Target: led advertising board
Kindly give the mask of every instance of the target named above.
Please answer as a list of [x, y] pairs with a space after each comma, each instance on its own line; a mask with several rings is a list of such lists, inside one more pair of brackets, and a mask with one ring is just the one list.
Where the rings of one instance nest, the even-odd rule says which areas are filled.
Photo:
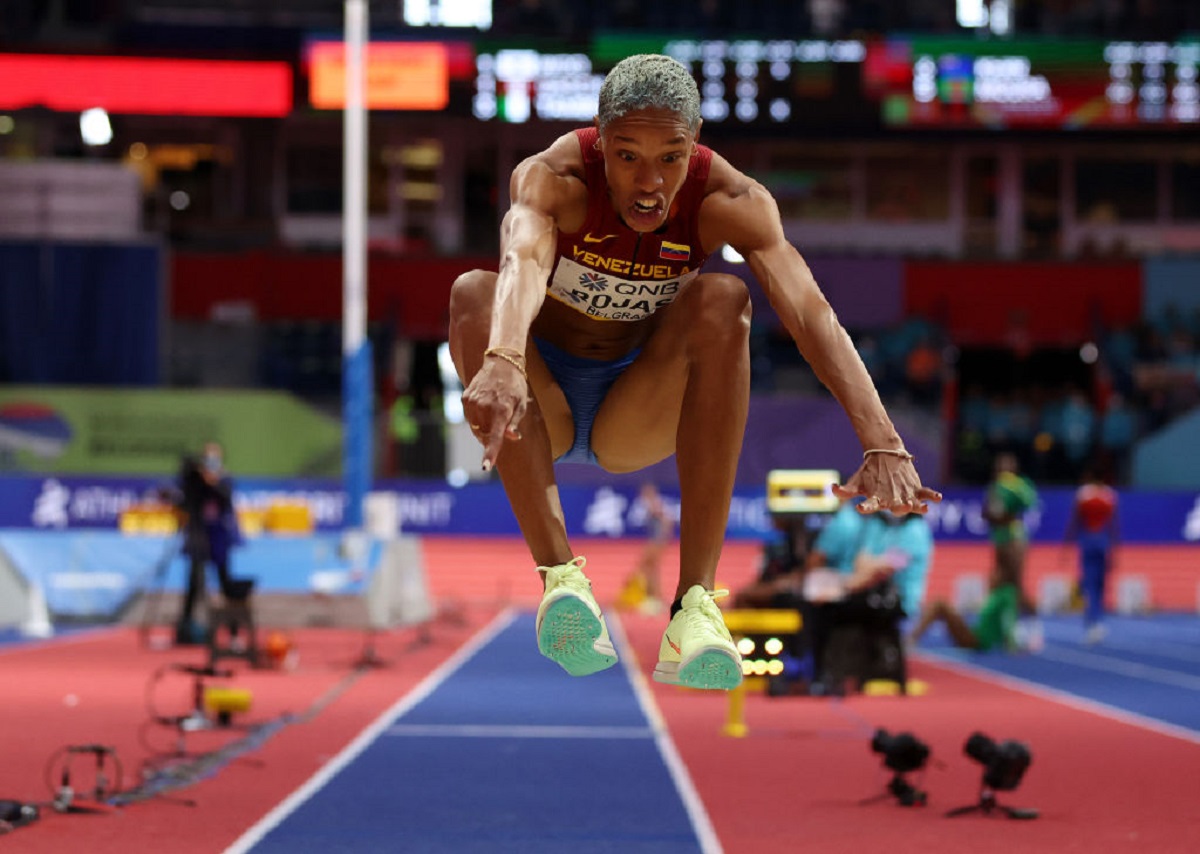
[[293, 84], [291, 66], [285, 62], [204, 60], [134, 57], [17, 54], [0, 54], [0, 109], [19, 109], [39, 106], [63, 112], [102, 108], [114, 114], [252, 117], [281, 117], [291, 113]]
[[[447, 109], [451, 101], [454, 81], [471, 79], [474, 75], [472, 50], [469, 44], [461, 42], [371, 40], [365, 49], [366, 107], [373, 110], [438, 111]], [[344, 106], [345, 68], [345, 47], [340, 40], [315, 39], [306, 44], [305, 63], [308, 79], [308, 101], [316, 109], [341, 110]]]

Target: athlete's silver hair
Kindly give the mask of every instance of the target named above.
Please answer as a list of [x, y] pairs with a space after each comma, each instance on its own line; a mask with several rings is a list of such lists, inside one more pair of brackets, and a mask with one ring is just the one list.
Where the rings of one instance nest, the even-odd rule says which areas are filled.
[[677, 112], [691, 131], [695, 132], [700, 126], [700, 97], [697, 85], [690, 72], [678, 61], [668, 56], [655, 54], [639, 54], [622, 59], [607, 75], [600, 89], [598, 113], [599, 128], [602, 133], [609, 123], [633, 111], [644, 109], [661, 109]]

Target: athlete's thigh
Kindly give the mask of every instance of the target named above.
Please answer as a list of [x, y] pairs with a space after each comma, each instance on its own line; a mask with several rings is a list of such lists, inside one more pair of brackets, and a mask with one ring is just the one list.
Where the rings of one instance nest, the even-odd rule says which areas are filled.
[[673, 335], [669, 328], [660, 328], [650, 337], [639, 355], [615, 382], [606, 395], [594, 421], [591, 442], [593, 451], [602, 466], [611, 471], [634, 471], [662, 460], [674, 453], [677, 428], [687, 379], [687, 367], [682, 347], [669, 340]]
[[[662, 460], [675, 452], [680, 415], [691, 372], [687, 352], [701, 340], [708, 344], [724, 336], [739, 336], [743, 321], [748, 330], [748, 296], [742, 280], [723, 274], [701, 274], [682, 290], [676, 301], [654, 314], [654, 328], [639, 355], [609, 390], [594, 422], [591, 446], [601, 466], [612, 471], [633, 471]], [[733, 372], [748, 367], [731, 358], [729, 368]]]
[[[698, 290], [690, 294], [682, 294], [676, 302], [655, 314], [653, 330], [633, 363], [621, 374], [607, 393], [594, 421], [591, 444], [599, 463], [610, 471], [633, 471], [662, 460], [674, 453], [677, 427], [688, 379], [687, 342], [689, 313], [700, 294]], [[702, 284], [696, 279], [691, 286]]]

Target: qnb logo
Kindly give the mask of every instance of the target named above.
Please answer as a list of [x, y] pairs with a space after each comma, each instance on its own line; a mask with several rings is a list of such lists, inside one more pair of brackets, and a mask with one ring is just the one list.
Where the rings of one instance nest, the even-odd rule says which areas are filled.
[[579, 284], [583, 287], [593, 292], [601, 292], [605, 290], [608, 284], [607, 278], [597, 273], [584, 273], [579, 276]]

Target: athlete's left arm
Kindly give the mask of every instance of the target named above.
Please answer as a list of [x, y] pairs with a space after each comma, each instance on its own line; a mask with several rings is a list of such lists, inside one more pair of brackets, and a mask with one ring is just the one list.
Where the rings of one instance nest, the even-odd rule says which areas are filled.
[[[799, 252], [786, 239], [775, 200], [762, 185], [739, 172], [722, 159], [714, 155], [713, 174], [700, 213], [700, 236], [706, 248], [728, 243], [745, 258], [771, 304], [815, 374], [843, 406], [864, 449], [900, 450], [904, 446], [850, 337], [840, 323]], [[858, 506], [866, 514], [884, 508], [905, 512], [926, 510], [925, 501], [940, 501], [941, 495], [923, 486], [911, 461], [896, 455], [884, 453], [867, 455], [858, 471], [839, 489], [843, 496], [862, 495], [867, 499]]]

